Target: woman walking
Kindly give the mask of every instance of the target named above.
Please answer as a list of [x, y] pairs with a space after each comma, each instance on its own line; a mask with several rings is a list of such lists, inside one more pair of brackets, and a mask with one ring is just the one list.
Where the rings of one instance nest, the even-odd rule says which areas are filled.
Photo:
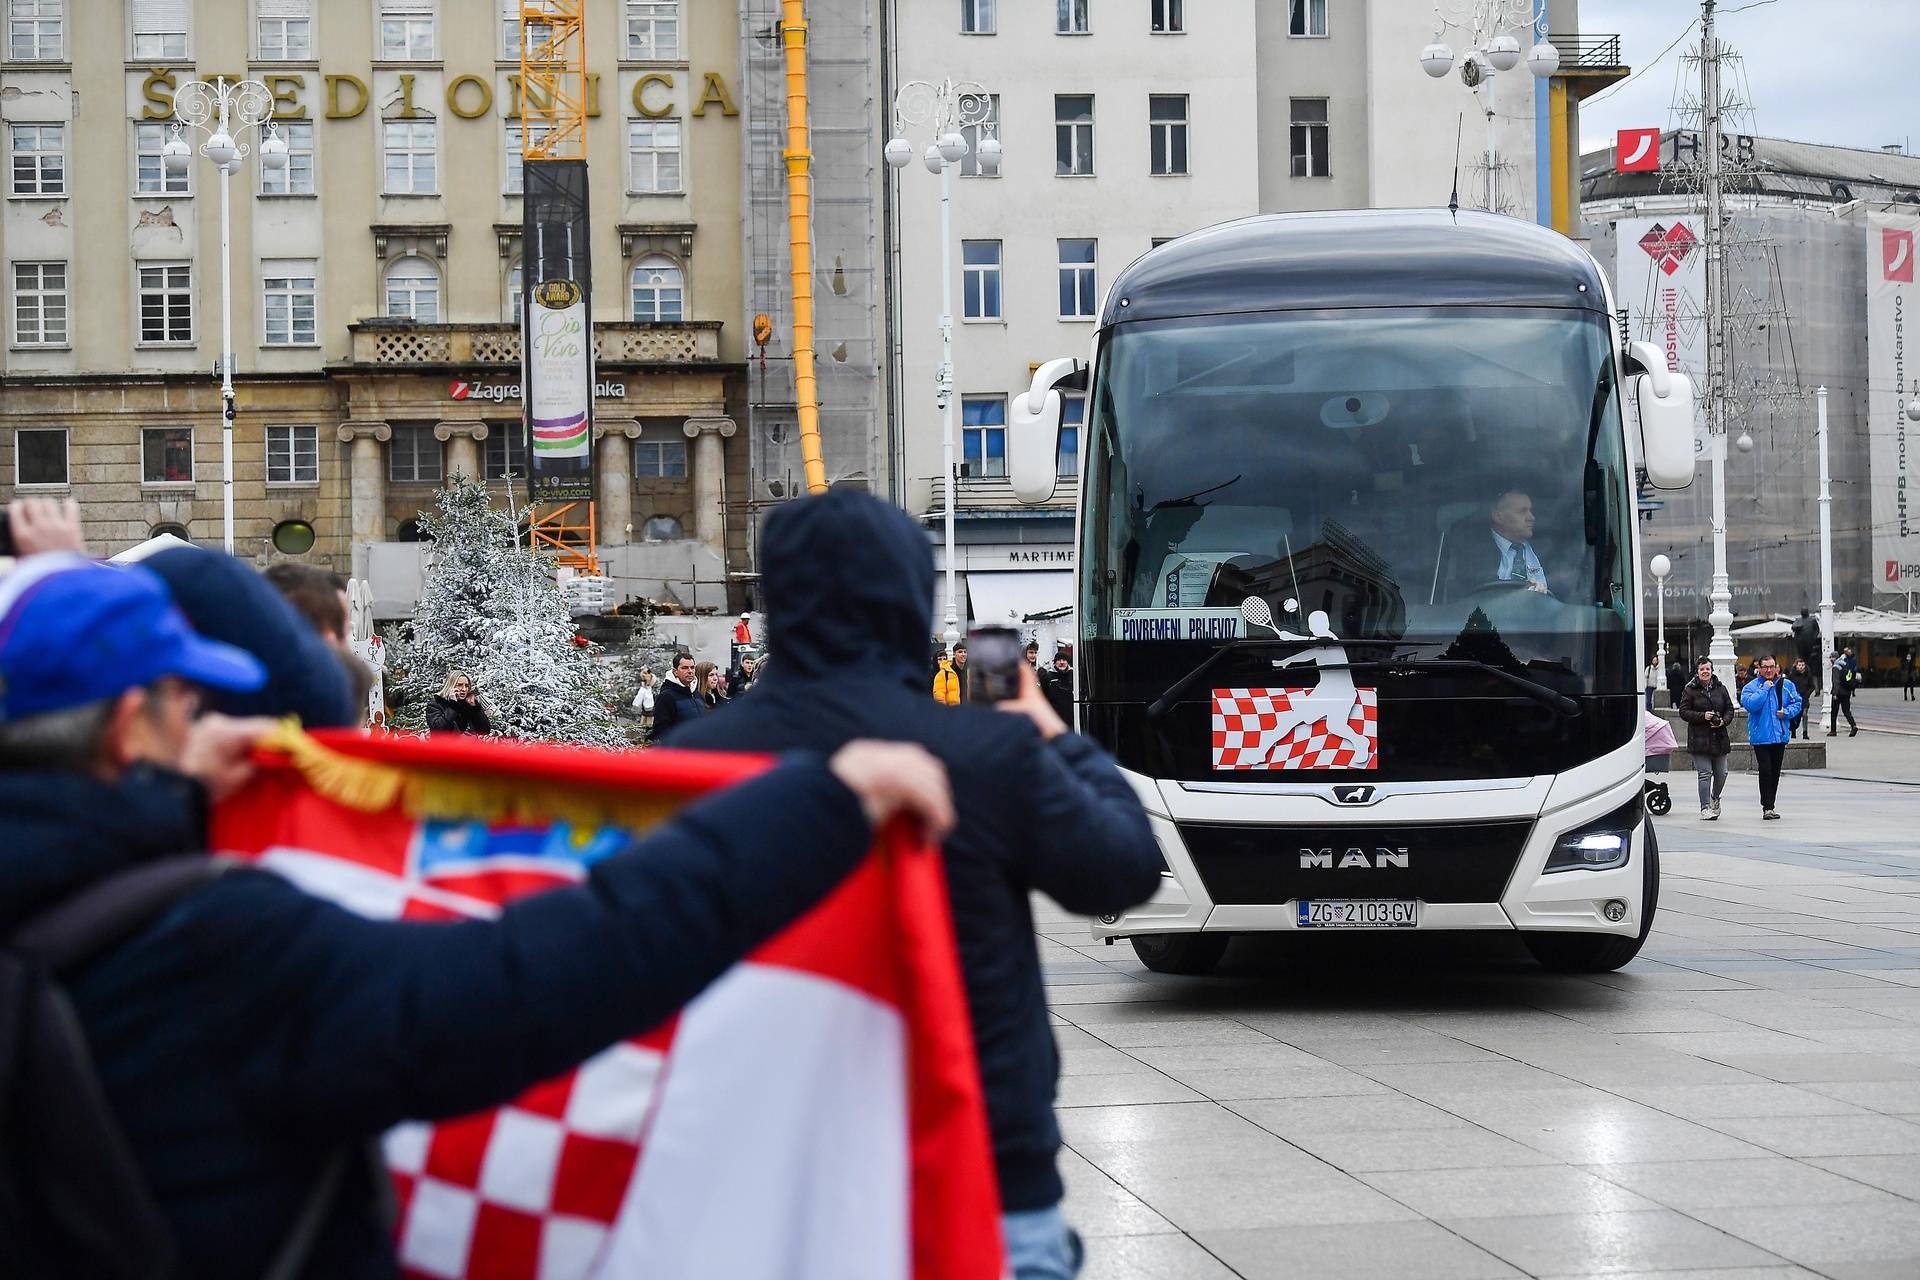
[[1721, 815], [1720, 799], [1727, 777], [1731, 749], [1730, 726], [1734, 713], [1733, 699], [1726, 686], [1715, 678], [1714, 665], [1710, 659], [1701, 659], [1697, 664], [1695, 678], [1688, 683], [1680, 698], [1679, 713], [1688, 725], [1687, 745], [1696, 770], [1702, 820], [1715, 820]]
[[469, 674], [463, 671], [454, 671], [449, 674], [439, 694], [432, 699], [424, 714], [429, 733], [463, 733], [484, 736], [491, 732], [490, 720], [478, 697]]

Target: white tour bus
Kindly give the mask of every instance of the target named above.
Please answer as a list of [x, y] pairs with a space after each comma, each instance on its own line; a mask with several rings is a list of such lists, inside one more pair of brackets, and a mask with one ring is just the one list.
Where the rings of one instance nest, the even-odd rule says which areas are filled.
[[[1617, 969], [1646, 938], [1658, 896], [1659, 856], [1644, 812], [1635, 469], [1657, 488], [1682, 488], [1694, 475], [1693, 389], [1652, 344], [1628, 341], [1595, 260], [1560, 234], [1506, 217], [1439, 210], [1280, 215], [1237, 221], [1169, 242], [1130, 265], [1108, 294], [1089, 360], [1051, 360], [1015, 398], [1007, 448], [1014, 489], [1027, 502], [1052, 494], [1062, 391], [1086, 391], [1078, 523], [1076, 698], [1079, 726], [1115, 754], [1146, 804], [1168, 868], [1158, 893], [1142, 907], [1095, 924], [1099, 937], [1126, 936], [1153, 970], [1204, 972], [1236, 933], [1349, 928], [1518, 931], [1543, 965], [1572, 970]], [[1621, 401], [1634, 401], [1638, 429], [1628, 431]]]

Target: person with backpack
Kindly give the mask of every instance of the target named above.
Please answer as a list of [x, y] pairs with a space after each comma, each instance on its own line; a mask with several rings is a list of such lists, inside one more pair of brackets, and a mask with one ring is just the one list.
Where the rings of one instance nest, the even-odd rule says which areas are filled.
[[1794, 724], [1804, 709], [1801, 695], [1795, 684], [1782, 673], [1775, 657], [1768, 655], [1757, 660], [1753, 677], [1741, 694], [1741, 702], [1748, 715], [1748, 740], [1754, 751], [1759, 778], [1760, 799], [1765, 820], [1779, 820], [1776, 802], [1786, 746], [1792, 737]]
[[749, 951], [813, 906], [865, 858], [874, 830], [898, 814], [940, 839], [952, 822], [944, 769], [920, 747], [858, 742], [825, 757], [802, 757], [688, 808], [589, 871], [586, 883], [510, 902], [496, 920], [441, 924], [367, 920], [257, 868], [230, 868], [204, 854], [208, 805], [248, 779], [252, 744], [274, 721], [194, 715], [203, 687], [240, 695], [264, 685], [264, 666], [242, 650], [195, 635], [155, 574], [64, 555], [31, 556], [0, 582], [0, 1085], [0, 1275], [12, 1280], [391, 1278], [397, 1266], [382, 1206], [391, 1189], [367, 1153], [376, 1137], [403, 1120], [447, 1118], [498, 1105], [670, 1015]]
[[1851, 648], [1844, 648], [1833, 655], [1830, 673], [1830, 721], [1827, 736], [1836, 736], [1840, 718], [1843, 713], [1849, 725], [1849, 736], [1857, 736], [1859, 729], [1851, 708], [1852, 698], [1859, 682], [1859, 667]]

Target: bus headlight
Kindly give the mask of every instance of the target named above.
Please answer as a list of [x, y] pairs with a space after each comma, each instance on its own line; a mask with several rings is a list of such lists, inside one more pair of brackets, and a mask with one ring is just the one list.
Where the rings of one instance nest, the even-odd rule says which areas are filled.
[[1623, 867], [1630, 858], [1633, 833], [1642, 824], [1644, 811], [1641, 797], [1636, 795], [1632, 800], [1613, 811], [1580, 827], [1562, 834], [1556, 841], [1546, 863], [1545, 871], [1549, 873], [1582, 869], [1601, 870]]

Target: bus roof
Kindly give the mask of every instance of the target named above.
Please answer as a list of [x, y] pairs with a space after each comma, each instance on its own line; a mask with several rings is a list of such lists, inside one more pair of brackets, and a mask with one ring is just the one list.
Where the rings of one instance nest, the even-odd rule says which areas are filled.
[[1479, 211], [1416, 210], [1344, 211], [1265, 215], [1221, 224], [1174, 240], [1139, 259], [1122, 272], [1107, 296], [1101, 323], [1264, 311], [1399, 306], [1492, 305], [1576, 308], [1605, 313], [1605, 284], [1592, 258], [1559, 232], [1517, 219]]

